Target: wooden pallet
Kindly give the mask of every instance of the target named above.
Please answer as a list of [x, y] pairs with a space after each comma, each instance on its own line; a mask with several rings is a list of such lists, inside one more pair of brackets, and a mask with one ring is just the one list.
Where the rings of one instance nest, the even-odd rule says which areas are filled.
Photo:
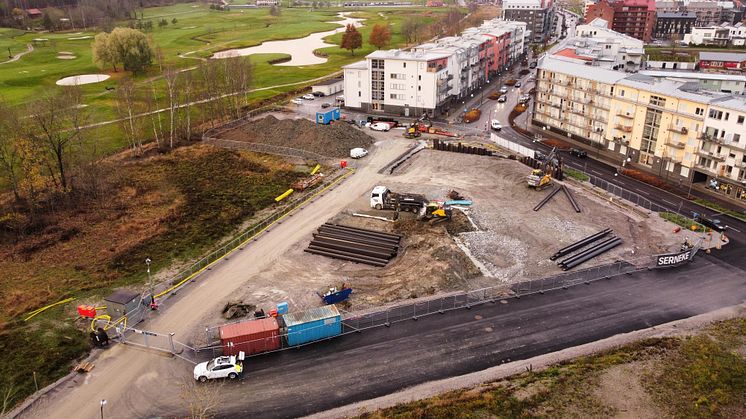
[[79, 364], [74, 368], [74, 372], [85, 373], [90, 372], [95, 366], [93, 363], [89, 362], [83, 362]]

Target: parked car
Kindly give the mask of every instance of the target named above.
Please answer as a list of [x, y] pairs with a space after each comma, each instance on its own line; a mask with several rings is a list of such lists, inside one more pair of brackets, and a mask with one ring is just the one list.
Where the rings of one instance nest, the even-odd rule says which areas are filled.
[[504, 94], [500, 96], [497, 101], [501, 103], [502, 103], [506, 102], [507, 98], [507, 95]]
[[204, 383], [205, 382], [210, 379], [226, 378], [233, 379], [237, 378], [241, 373], [243, 369], [243, 360], [245, 355], [243, 352], [239, 352], [238, 357], [234, 356], [222, 356], [209, 361], [197, 364], [194, 368], [194, 379]]
[[368, 152], [365, 148], [354, 148], [350, 150], [350, 157], [353, 158], [358, 159], [367, 156]]
[[519, 81], [520, 82], [516, 82], [514, 86], [515, 87], [517, 87], [515, 88], [521, 87], [521, 82]]
[[314, 100], [315, 98], [315, 96], [314, 95], [309, 93], [302, 96], [302, 99], [309, 100]]
[[526, 94], [520, 95], [519, 102], [524, 103], [526, 103], [530, 101], [530, 95]]
[[303, 99], [301, 98], [296, 98], [291, 100], [291, 103], [298, 105], [302, 105], [303, 103]]
[[587, 152], [584, 150], [579, 149], [575, 148], [572, 148], [570, 151], [570, 155], [575, 156], [579, 158], [586, 158], [587, 156]]
[[369, 127], [371, 130], [378, 131], [388, 131], [391, 129], [391, 125], [389, 123], [381, 122], [377, 122], [375, 123], [371, 123]]
[[504, 85], [505, 86], [502, 86], [499, 90], [499, 92], [504, 94], [508, 92], [508, 87]]
[[537, 67], [537, 62], [531, 62], [529, 66], [531, 69], [532, 67], [532, 69]]
[[495, 119], [494, 118], [491, 122], [491, 128], [494, 130], [499, 131], [503, 128], [502, 127], [499, 121]]
[[331, 107], [331, 104], [327, 102], [323, 102], [325, 103], [322, 103], [321, 107], [323, 108], [327, 108]]
[[316, 92], [312, 92], [312, 95], [316, 97], [324, 97], [325, 95], [324, 93], [319, 91], [314, 91]]

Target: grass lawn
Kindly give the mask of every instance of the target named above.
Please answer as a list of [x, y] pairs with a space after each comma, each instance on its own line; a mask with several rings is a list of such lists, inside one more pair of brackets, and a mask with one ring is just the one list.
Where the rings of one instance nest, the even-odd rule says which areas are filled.
[[[283, 8], [280, 17], [270, 16], [268, 8], [231, 11], [210, 10], [205, 4], [189, 3], [170, 6], [144, 9], [144, 17], [154, 21], [155, 28], [147, 34], [155, 45], [161, 49], [166, 63], [182, 68], [194, 66], [198, 59], [205, 58], [220, 50], [253, 46], [269, 40], [302, 38], [312, 33], [336, 29], [340, 26], [330, 22], [341, 19], [336, 15], [340, 11], [353, 12], [353, 16], [367, 19], [359, 30], [363, 36], [363, 47], [353, 54], [336, 46], [322, 49], [328, 56], [327, 63], [298, 67], [276, 66], [266, 63], [277, 55], [266, 54], [251, 56], [255, 66], [253, 87], [258, 88], [300, 82], [324, 76], [339, 71], [342, 66], [361, 59], [376, 48], [366, 43], [373, 24], [391, 24], [392, 32], [391, 47], [402, 46], [405, 41], [399, 33], [402, 22], [409, 17], [416, 17], [424, 24], [430, 23], [446, 12], [446, 8], [379, 8], [359, 11], [337, 8], [312, 10], [307, 8]], [[34, 44], [35, 50], [17, 62], [0, 65], [0, 92], [6, 101], [19, 106], [29, 102], [40, 94], [56, 88], [55, 82], [62, 77], [90, 73], [105, 73], [113, 76], [109, 81], [82, 86], [89, 112], [89, 123], [115, 119], [115, 92], [104, 89], [115, 85], [126, 74], [121, 71], [114, 73], [111, 68], [99, 69], [92, 61], [91, 43], [95, 32], [29, 33], [7, 29], [0, 32], [0, 46], [9, 45], [14, 53], [25, 49], [28, 43]], [[95, 134], [100, 151], [107, 153], [120, 149], [125, 145], [118, 127], [111, 127], [103, 130], [107, 135]], [[299, 85], [260, 91], [249, 95], [249, 101], [268, 98], [268, 92], [280, 94], [303, 86]], [[159, 76], [157, 66], [153, 65], [147, 74], [136, 76], [135, 81], [141, 83]], [[58, 52], [70, 52], [76, 57], [71, 60], [58, 59]], [[340, 44], [342, 35], [338, 34], [326, 38], [326, 42]], [[166, 27], [158, 28], [157, 21], [164, 17], [169, 23]], [[155, 83], [161, 91], [159, 95], [163, 98], [162, 83]], [[33, 42], [39, 38], [46, 38], [46, 42]], [[178, 54], [186, 54], [189, 58], [181, 58]], [[177, 24], [170, 23], [176, 17]]]

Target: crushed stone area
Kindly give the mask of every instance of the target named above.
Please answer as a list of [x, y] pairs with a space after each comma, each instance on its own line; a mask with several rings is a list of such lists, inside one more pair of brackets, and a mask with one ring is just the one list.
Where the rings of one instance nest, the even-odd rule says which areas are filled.
[[366, 132], [348, 124], [339, 122], [328, 125], [321, 125], [305, 119], [279, 119], [271, 114], [263, 118], [252, 121], [244, 125], [220, 134], [220, 138], [231, 140], [266, 144], [300, 149], [331, 157], [348, 157], [350, 149], [358, 147], [368, 148], [375, 141]]

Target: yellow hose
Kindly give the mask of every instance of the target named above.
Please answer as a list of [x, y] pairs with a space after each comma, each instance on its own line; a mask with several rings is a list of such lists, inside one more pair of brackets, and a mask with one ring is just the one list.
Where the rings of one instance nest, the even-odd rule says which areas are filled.
[[312, 170], [310, 173], [312, 175], [316, 174], [317, 171], [321, 168], [320, 164], [317, 164]]
[[278, 202], [282, 200], [294, 192], [293, 188], [287, 190], [287, 191], [275, 198], [275, 201]]
[[58, 305], [64, 304], [73, 300], [76, 299], [71, 297], [52, 304], [46, 306], [33, 311], [29, 313], [29, 314], [24, 320], [24, 321], [28, 321], [29, 320], [38, 314], [48, 309]]

